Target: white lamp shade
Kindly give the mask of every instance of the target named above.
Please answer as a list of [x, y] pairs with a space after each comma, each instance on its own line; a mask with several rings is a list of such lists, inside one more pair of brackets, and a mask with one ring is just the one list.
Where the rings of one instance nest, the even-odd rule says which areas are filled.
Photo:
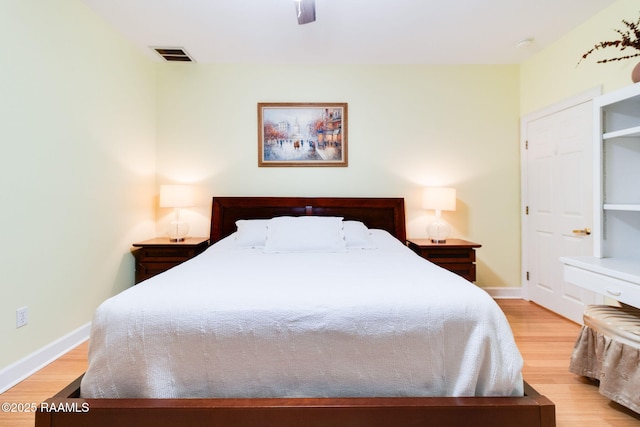
[[194, 206], [195, 202], [194, 191], [193, 187], [188, 185], [160, 185], [160, 207], [172, 207], [177, 208]]
[[444, 210], [447, 211], [456, 211], [456, 192], [455, 188], [433, 187], [425, 187], [423, 191], [423, 208], [440, 211]]

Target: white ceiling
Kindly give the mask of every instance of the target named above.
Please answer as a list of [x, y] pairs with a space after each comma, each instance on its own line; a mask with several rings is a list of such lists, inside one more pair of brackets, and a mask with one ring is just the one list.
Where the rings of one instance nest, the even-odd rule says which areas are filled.
[[[379, 64], [500, 64], [520, 63], [615, 1], [609, 0], [316, 0], [316, 22], [298, 26], [294, 0], [82, 0], [134, 44], [154, 58], [163, 61], [150, 47], [182, 47], [199, 63]], [[519, 49], [516, 44], [524, 38], [534, 38], [533, 44]], [[585, 41], [585, 52], [593, 44]]]

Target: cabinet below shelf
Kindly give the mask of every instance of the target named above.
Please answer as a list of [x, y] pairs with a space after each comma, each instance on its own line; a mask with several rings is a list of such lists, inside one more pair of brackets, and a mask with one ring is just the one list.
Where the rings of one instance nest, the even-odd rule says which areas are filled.
[[574, 257], [562, 257], [560, 260], [566, 264], [571, 265], [614, 277], [639, 285], [640, 291], [640, 261], [626, 258], [599, 258], [588, 256], [578, 256]]
[[640, 308], [640, 261], [632, 259], [616, 258], [599, 258], [587, 256], [579, 257], [562, 257], [560, 261], [564, 263], [564, 270], [565, 280], [578, 286], [630, 305]]

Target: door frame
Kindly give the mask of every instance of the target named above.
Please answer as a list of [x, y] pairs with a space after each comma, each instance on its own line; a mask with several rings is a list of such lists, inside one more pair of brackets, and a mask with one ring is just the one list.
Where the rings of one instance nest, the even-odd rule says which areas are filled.
[[530, 300], [529, 293], [530, 295], [529, 282], [527, 279], [529, 252], [528, 232], [529, 228], [529, 218], [526, 212], [526, 208], [528, 204], [528, 162], [526, 144], [528, 137], [527, 131], [528, 123], [589, 101], [602, 94], [602, 86], [597, 86], [564, 100], [528, 114], [521, 118], [520, 129], [520, 150], [521, 172], [521, 291], [522, 298], [526, 300]]

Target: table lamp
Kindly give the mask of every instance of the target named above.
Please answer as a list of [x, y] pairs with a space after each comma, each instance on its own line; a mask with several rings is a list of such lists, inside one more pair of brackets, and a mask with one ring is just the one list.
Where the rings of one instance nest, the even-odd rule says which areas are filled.
[[171, 207], [175, 209], [175, 215], [173, 220], [168, 224], [167, 231], [171, 242], [183, 242], [189, 230], [189, 225], [180, 219], [180, 208], [189, 207], [194, 205], [194, 191], [192, 186], [186, 185], [160, 185], [160, 207]]
[[427, 232], [429, 237], [433, 243], [445, 243], [451, 231], [451, 226], [441, 218], [441, 211], [445, 210], [452, 211], [456, 211], [456, 191], [454, 188], [434, 187], [425, 187], [423, 191], [423, 209], [435, 210], [436, 216], [436, 220], [430, 223], [427, 227]]

